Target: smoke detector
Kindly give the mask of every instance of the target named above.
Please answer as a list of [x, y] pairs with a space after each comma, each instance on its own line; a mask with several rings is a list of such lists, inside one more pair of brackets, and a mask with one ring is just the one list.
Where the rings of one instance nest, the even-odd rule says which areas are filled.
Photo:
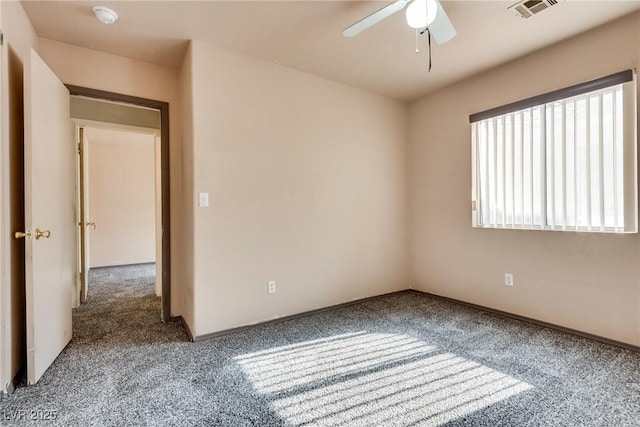
[[523, 0], [509, 7], [508, 9], [515, 11], [517, 15], [523, 18], [529, 18], [534, 15], [541, 12], [558, 3], [558, 0]]
[[116, 22], [118, 18], [117, 13], [111, 9], [103, 6], [95, 6], [92, 10], [99, 21], [105, 24], [112, 24]]

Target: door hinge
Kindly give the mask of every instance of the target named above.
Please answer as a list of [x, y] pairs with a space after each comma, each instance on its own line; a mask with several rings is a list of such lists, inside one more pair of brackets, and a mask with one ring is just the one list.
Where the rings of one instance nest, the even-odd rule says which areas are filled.
[[4, 45], [4, 35], [1, 29], [0, 31], [0, 45]]

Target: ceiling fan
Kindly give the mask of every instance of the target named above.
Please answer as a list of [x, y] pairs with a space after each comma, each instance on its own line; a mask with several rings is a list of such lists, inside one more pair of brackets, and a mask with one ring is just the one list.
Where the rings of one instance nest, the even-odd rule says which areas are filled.
[[409, 26], [418, 30], [427, 31], [432, 35], [437, 43], [441, 44], [450, 40], [456, 35], [456, 31], [439, 1], [440, 0], [397, 0], [345, 29], [342, 34], [346, 37], [353, 37], [368, 28], [394, 14], [406, 8], [406, 14], [407, 22]]

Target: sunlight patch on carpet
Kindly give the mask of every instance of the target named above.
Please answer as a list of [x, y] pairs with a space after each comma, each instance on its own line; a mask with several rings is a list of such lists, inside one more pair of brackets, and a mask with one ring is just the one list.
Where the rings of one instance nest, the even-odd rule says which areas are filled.
[[436, 348], [406, 335], [373, 333], [363, 331], [303, 342], [239, 356], [235, 359], [258, 392], [269, 397], [273, 411], [289, 424], [340, 425], [348, 424], [359, 425], [438, 425], [467, 415], [531, 389], [531, 385], [500, 372], [452, 353], [439, 353]]

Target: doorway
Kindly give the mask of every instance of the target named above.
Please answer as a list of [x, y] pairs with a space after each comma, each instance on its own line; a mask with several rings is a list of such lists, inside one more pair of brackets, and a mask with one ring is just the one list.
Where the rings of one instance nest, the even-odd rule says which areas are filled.
[[[156, 180], [155, 195], [159, 201], [156, 205], [156, 252], [155, 260], [158, 267], [156, 294], [161, 295], [161, 320], [165, 322], [171, 320], [170, 263], [169, 163], [169, 118], [168, 103], [75, 86], [66, 85], [73, 100], [93, 101], [92, 107], [79, 112], [71, 107], [71, 115], [78, 128], [78, 143], [85, 138], [80, 136], [80, 128], [92, 127], [125, 130], [141, 133], [154, 134], [155, 139], [154, 150], [160, 154], [155, 156]], [[87, 273], [91, 264], [89, 259], [85, 264], [77, 290], [79, 303], [85, 295], [88, 278]], [[81, 233], [89, 228], [100, 227], [99, 223], [91, 218], [80, 218], [79, 224]]]
[[[114, 276], [122, 275], [126, 271], [144, 272], [145, 280], [156, 282], [152, 293], [161, 298], [161, 270], [161, 241], [160, 142], [159, 129], [149, 129], [105, 123], [85, 124], [77, 120], [77, 134], [79, 143], [78, 158], [78, 210], [79, 224], [78, 243], [80, 287], [78, 300], [84, 304], [94, 284], [101, 283], [98, 279], [108, 271]], [[72, 112], [76, 110], [72, 99]]]
[[[24, 210], [23, 228], [12, 230], [16, 241], [22, 243], [23, 253], [16, 253], [24, 263], [24, 308], [16, 306], [14, 320], [24, 312], [24, 323], [11, 323], [12, 337], [17, 332], [25, 338], [14, 340], [24, 350], [21, 359], [26, 365], [27, 385], [35, 384], [72, 339], [72, 306], [77, 295], [77, 235], [79, 223], [76, 213], [76, 171], [75, 162], [77, 147], [70, 115], [71, 96], [80, 96], [128, 106], [135, 109], [159, 113], [161, 178], [161, 216], [162, 300], [156, 300], [155, 314], [160, 310], [162, 322], [170, 321], [170, 285], [169, 151], [169, 130], [168, 103], [126, 96], [90, 89], [65, 86], [35, 51], [31, 48], [28, 66], [24, 67], [23, 86], [15, 86], [22, 91], [24, 135], [16, 141], [23, 150], [23, 185], [16, 193]], [[11, 357], [15, 359], [18, 353], [13, 352]]]

